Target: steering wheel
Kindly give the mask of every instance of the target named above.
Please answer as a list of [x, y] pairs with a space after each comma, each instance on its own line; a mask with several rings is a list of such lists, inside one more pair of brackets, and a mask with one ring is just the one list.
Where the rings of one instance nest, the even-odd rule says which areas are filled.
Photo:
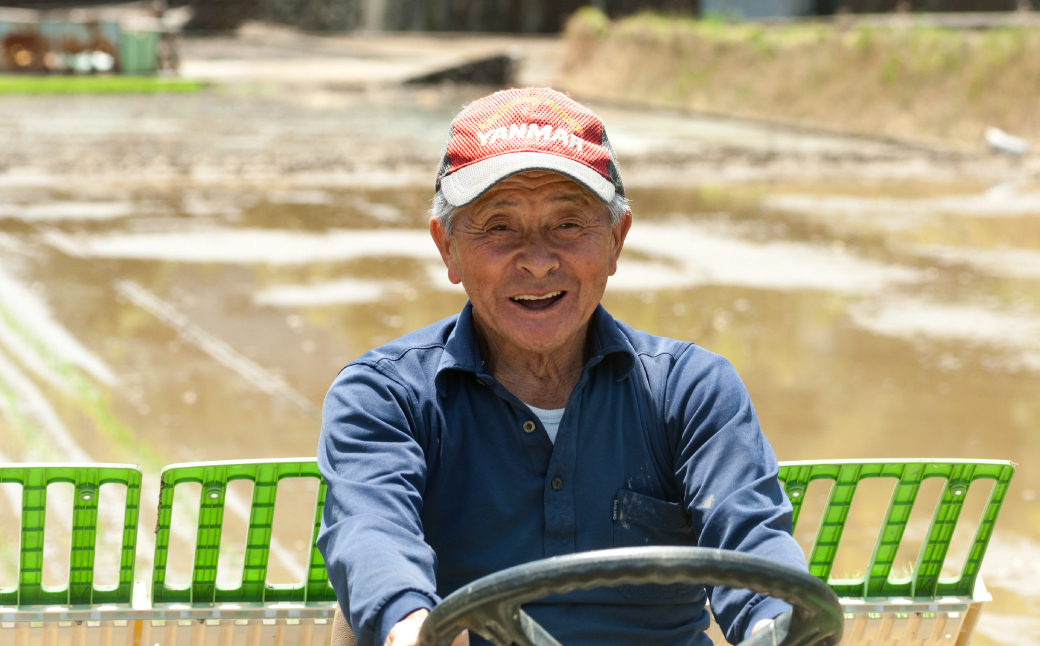
[[427, 617], [421, 628], [418, 646], [448, 646], [463, 629], [469, 629], [498, 646], [560, 646], [558, 641], [521, 609], [522, 605], [552, 594], [626, 584], [658, 584], [681, 583], [742, 588], [780, 598], [794, 606], [770, 625], [742, 642], [740, 646], [833, 646], [841, 640], [843, 625], [843, 613], [837, 597], [826, 584], [805, 572], [764, 558], [725, 550], [690, 547], [635, 547], [586, 552], [541, 560], [513, 567], [482, 578], [449, 595]]

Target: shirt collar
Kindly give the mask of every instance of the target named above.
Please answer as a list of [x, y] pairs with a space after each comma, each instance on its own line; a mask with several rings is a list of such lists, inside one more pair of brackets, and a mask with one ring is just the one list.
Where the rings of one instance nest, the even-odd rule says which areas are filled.
[[[609, 358], [618, 382], [626, 378], [635, 365], [636, 355], [635, 350], [628, 338], [621, 332], [615, 320], [600, 304], [594, 312], [590, 322], [591, 336], [589, 357], [585, 368], [591, 368]], [[481, 355], [473, 324], [472, 304], [468, 301], [457, 318], [455, 326], [444, 345], [444, 350], [438, 365], [435, 379], [439, 391], [442, 387], [444, 374], [448, 371], [462, 371], [474, 373], [477, 377], [490, 379]]]
[[635, 366], [636, 358], [636, 351], [627, 336], [620, 330], [616, 321], [602, 306], [598, 305], [592, 316], [590, 327], [592, 331], [590, 355], [585, 367], [590, 368], [609, 358], [614, 368], [617, 382], [626, 378]]
[[458, 316], [454, 327], [444, 345], [444, 350], [437, 368], [436, 378], [439, 383], [444, 372], [448, 370], [458, 370], [471, 372], [480, 375], [486, 372], [483, 368], [483, 363], [475, 333], [473, 323], [471, 302], [467, 301], [465, 306]]

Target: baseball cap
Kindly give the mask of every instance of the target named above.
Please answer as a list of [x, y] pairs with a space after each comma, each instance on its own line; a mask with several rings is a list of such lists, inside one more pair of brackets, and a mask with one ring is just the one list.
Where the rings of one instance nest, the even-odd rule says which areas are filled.
[[451, 205], [461, 207], [477, 199], [498, 182], [512, 175], [531, 170], [552, 171], [573, 179], [607, 204], [618, 194], [624, 196], [624, 188], [619, 172], [616, 156], [610, 144], [602, 121], [592, 112], [563, 93], [547, 88], [519, 88], [496, 92], [471, 103], [453, 119], [446, 149], [438, 172], [436, 186]]

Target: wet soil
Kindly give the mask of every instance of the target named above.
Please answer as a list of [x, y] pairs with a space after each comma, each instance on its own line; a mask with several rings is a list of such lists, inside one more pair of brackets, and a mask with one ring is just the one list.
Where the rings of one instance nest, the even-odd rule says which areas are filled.
[[[160, 466], [181, 461], [313, 456], [324, 393], [341, 366], [378, 344], [459, 311], [466, 296], [450, 283], [424, 228], [435, 169], [451, 115], [479, 88], [349, 91], [242, 86], [189, 96], [3, 98], [0, 106], [0, 345], [0, 455], [4, 461], [93, 460], [142, 464], [153, 484]], [[1034, 644], [1040, 605], [1040, 337], [1040, 182], [1033, 163], [668, 113], [598, 106], [619, 152], [636, 222], [603, 304], [619, 319], [650, 332], [693, 341], [730, 359], [749, 388], [768, 438], [781, 460], [930, 457], [1012, 459], [1019, 465], [982, 572], [993, 597], [975, 643]], [[854, 576], [865, 568], [891, 486], [861, 487], [833, 572]], [[284, 504], [272, 579], [286, 582], [300, 574], [310, 525], [306, 504]], [[956, 575], [987, 491], [972, 487], [947, 566]], [[930, 518], [912, 518], [896, 570], [911, 569]], [[0, 585], [9, 584], [16, 552], [5, 531], [0, 556]], [[49, 562], [56, 582], [62, 569], [61, 523], [56, 519]], [[826, 492], [809, 489], [802, 523], [819, 514]], [[141, 527], [154, 523], [155, 485], [145, 489]], [[151, 532], [142, 531], [138, 579], [148, 575]], [[229, 582], [242, 561], [234, 544], [223, 556]], [[191, 536], [175, 538], [175, 556], [190, 556]], [[230, 514], [227, 532], [238, 537], [245, 521]], [[286, 499], [304, 501], [314, 490], [301, 486]], [[172, 557], [175, 581], [188, 571]], [[13, 507], [0, 495], [4, 515]]]

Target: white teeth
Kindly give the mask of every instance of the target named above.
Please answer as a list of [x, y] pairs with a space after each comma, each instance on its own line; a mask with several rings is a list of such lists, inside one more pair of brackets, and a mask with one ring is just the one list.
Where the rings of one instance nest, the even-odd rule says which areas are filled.
[[556, 291], [547, 294], [543, 296], [525, 295], [517, 296], [511, 299], [515, 301], [527, 300], [531, 301], [536, 300], [542, 300], [546, 299], [553, 298], [562, 294], [562, 291]]

